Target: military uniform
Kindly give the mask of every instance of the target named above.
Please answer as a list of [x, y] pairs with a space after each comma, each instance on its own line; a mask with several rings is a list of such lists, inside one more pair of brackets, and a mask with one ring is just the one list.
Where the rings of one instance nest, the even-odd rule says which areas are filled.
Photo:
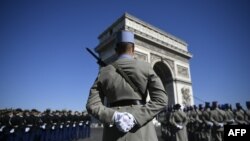
[[204, 140], [205, 136], [204, 128], [204, 124], [202, 118], [202, 116], [203, 108], [201, 104], [199, 105], [199, 109], [196, 110], [197, 114], [197, 120], [198, 126], [197, 130], [198, 134], [197, 140], [200, 141]]
[[12, 112], [11, 111], [7, 111], [1, 118], [1, 128], [0, 126], [1, 130], [1, 135], [0, 139], [1, 141], [5, 141], [9, 138], [11, 127], [10, 123], [9, 120], [10, 122]]
[[[121, 75], [117, 73], [116, 69], [111, 65], [109, 65], [100, 69], [99, 74], [94, 84], [91, 88], [89, 97], [87, 103], [86, 108], [88, 112], [105, 124], [103, 135], [103, 141], [121, 141], [125, 140], [132, 141], [154, 141], [158, 140], [154, 126], [151, 120], [162, 110], [163, 110], [167, 103], [167, 98], [166, 93], [161, 81], [154, 71], [149, 63], [144, 62], [136, 60], [132, 58], [124, 57], [125, 58], [120, 58], [115, 62], [128, 76], [141, 91], [145, 92], [143, 96], [134, 90]], [[133, 115], [136, 121], [136, 127], [126, 133], [121, 132], [114, 126], [110, 127], [113, 123], [112, 119], [115, 111], [122, 112], [127, 112]], [[149, 91], [150, 101], [143, 105], [138, 104], [133, 106], [133, 104], [121, 106], [104, 106], [104, 97], [106, 97], [108, 103], [112, 105], [117, 105], [113, 103], [127, 103], [123, 101], [141, 101], [146, 99], [147, 95], [147, 90]]]
[[197, 111], [197, 108], [194, 104], [194, 107], [190, 107], [190, 111], [188, 117], [189, 115], [189, 124], [188, 122], [189, 130], [189, 140], [196, 141], [198, 140], [198, 130], [199, 124], [198, 119], [198, 115], [196, 109]]
[[243, 110], [241, 105], [239, 104], [241, 103], [236, 103], [236, 106], [237, 110], [235, 112], [235, 120], [236, 124], [241, 125], [246, 125], [247, 123], [245, 120], [245, 114]]
[[170, 117], [172, 114], [172, 108], [173, 107], [169, 106], [166, 111], [164, 115], [164, 117], [163, 121], [159, 121], [161, 122], [161, 128], [162, 138], [164, 138], [166, 140], [171, 140], [172, 134], [172, 126], [170, 122]]
[[250, 124], [250, 101], [247, 101], [246, 103], [247, 109], [245, 115], [245, 120], [249, 126]]
[[175, 111], [174, 111], [170, 117], [170, 122], [173, 126], [174, 128], [172, 135], [173, 133], [172, 140], [173, 141], [188, 141], [186, 126], [188, 122], [188, 117], [187, 119], [186, 113], [185, 113], [179, 109], [180, 107], [178, 108], [179, 105], [175, 105], [175, 107], [177, 107]]
[[24, 128], [24, 121], [23, 114], [21, 109], [17, 109], [17, 114], [14, 114], [14, 116], [10, 118], [11, 127], [10, 134], [8, 140], [12, 141], [21, 140], [22, 140]]
[[211, 110], [211, 113], [210, 120], [213, 122], [212, 135], [214, 141], [222, 141], [224, 137], [223, 138], [224, 128], [225, 121], [226, 119], [225, 112], [218, 108], [217, 103], [218, 102], [213, 102], [213, 110]]
[[53, 123], [52, 120], [52, 115], [50, 114], [50, 110], [46, 110], [46, 114], [41, 117], [41, 119], [43, 123], [41, 133], [41, 140], [44, 141], [50, 141], [52, 138], [52, 130], [51, 132]]
[[207, 141], [212, 141], [211, 133], [212, 129], [212, 123], [210, 118], [211, 114], [210, 107], [210, 103], [206, 102], [205, 105], [205, 109], [202, 113], [202, 118], [204, 127], [203, 125], [204, 137], [202, 140]]
[[225, 104], [225, 109], [226, 123], [228, 125], [234, 125], [235, 124], [234, 115], [234, 114], [229, 107], [229, 104]]

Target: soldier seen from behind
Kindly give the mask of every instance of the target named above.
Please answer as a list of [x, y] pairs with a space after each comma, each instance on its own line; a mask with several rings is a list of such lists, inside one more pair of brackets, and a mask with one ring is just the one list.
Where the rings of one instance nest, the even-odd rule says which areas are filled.
[[209, 102], [205, 102], [205, 107], [203, 112], [202, 113], [203, 126], [204, 125], [203, 127], [204, 137], [202, 140], [203, 141], [212, 141], [211, 133], [213, 125], [213, 124], [210, 117], [211, 117], [211, 113], [210, 104]]
[[234, 125], [235, 124], [234, 115], [233, 111], [230, 109], [229, 104], [225, 104], [224, 107], [225, 114], [226, 118], [226, 124], [229, 125]]
[[215, 101], [213, 102], [212, 103], [212, 108], [210, 118], [211, 122], [212, 120], [213, 125], [212, 132], [212, 136], [214, 141], [222, 141], [224, 137], [223, 134], [224, 136], [224, 126], [226, 119], [225, 112], [223, 110], [219, 109], [218, 104], [219, 103]]
[[245, 113], [245, 120], [249, 126], [250, 124], [250, 101], [247, 101], [246, 104], [247, 109]]
[[[153, 126], [152, 120], [158, 113], [164, 109], [167, 104], [167, 95], [161, 81], [154, 71], [149, 63], [144, 62], [134, 59], [134, 51], [135, 47], [134, 42], [134, 33], [127, 31], [122, 31], [117, 34], [117, 44], [115, 49], [118, 59], [110, 65], [101, 68], [96, 80], [91, 88], [86, 107], [87, 111], [104, 124], [103, 141], [110, 141], [124, 140], [133, 141], [158, 141], [157, 137], [154, 125]], [[121, 69], [130, 80], [134, 83], [135, 87], [131, 87], [131, 82], [126, 81], [120, 70]], [[150, 101], [146, 102], [147, 93], [150, 97]], [[108, 105], [104, 106], [104, 98], [106, 98]], [[137, 90], [134, 90], [136, 86]]]
[[235, 121], [237, 125], [246, 125], [247, 123], [245, 120], [245, 114], [243, 109], [240, 103], [236, 103], [236, 110], [234, 114], [235, 114]]

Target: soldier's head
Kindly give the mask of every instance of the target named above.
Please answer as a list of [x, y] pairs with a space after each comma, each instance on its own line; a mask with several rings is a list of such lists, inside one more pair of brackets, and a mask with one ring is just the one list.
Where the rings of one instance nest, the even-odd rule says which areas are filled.
[[246, 101], [246, 106], [249, 110], [250, 108], [250, 101]]
[[210, 109], [210, 103], [209, 102], [205, 102], [205, 107], [206, 109]]
[[228, 110], [229, 108], [229, 104], [227, 103], [225, 104], [223, 105], [225, 106], [223, 106], [225, 110]]
[[174, 107], [175, 110], [180, 110], [181, 106], [180, 104], [175, 104]]
[[68, 115], [71, 115], [72, 113], [72, 111], [70, 109], [68, 112]]
[[24, 116], [30, 116], [30, 111], [28, 110], [24, 110], [23, 112]]
[[217, 101], [213, 101], [212, 104], [212, 109], [218, 108], [218, 102]]
[[193, 105], [194, 110], [198, 109], [197, 108], [197, 106], [195, 105]]
[[39, 111], [36, 109], [32, 109], [31, 112], [32, 115], [38, 115]]
[[183, 109], [184, 112], [187, 112], [187, 108], [185, 106]]
[[203, 110], [203, 105], [201, 104], [199, 104], [199, 110]]
[[125, 31], [123, 30], [117, 33], [117, 43], [115, 49], [115, 50], [118, 55], [127, 54], [131, 55], [132, 57], [134, 54], [134, 34], [132, 32], [128, 31]]
[[242, 107], [240, 103], [236, 103], [236, 108], [239, 109], [237, 110], [242, 109]]
[[18, 109], [14, 110], [13, 114], [16, 115], [22, 115], [23, 114], [23, 110], [20, 108], [16, 108]]
[[45, 112], [46, 114], [50, 114], [51, 113], [51, 109], [46, 109]]
[[189, 106], [189, 111], [193, 111], [194, 107], [193, 109], [193, 106]]

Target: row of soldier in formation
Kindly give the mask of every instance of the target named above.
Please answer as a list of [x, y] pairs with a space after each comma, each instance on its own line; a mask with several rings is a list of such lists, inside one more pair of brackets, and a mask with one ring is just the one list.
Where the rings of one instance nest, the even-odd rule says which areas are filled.
[[39, 111], [35, 109], [29, 110], [23, 110], [19, 108], [17, 109], [8, 109], [0, 110], [0, 141], [69, 141], [81, 139], [86, 138], [90, 136], [90, 125], [91, 117], [85, 112], [77, 112], [79, 111], [74, 112], [65, 110], [60, 110], [52, 111], [48, 109], [43, 112], [39, 112]]
[[246, 104], [247, 109], [243, 109], [240, 103], [236, 103], [236, 109], [232, 109], [232, 106], [228, 104], [220, 105], [220, 107], [216, 101], [213, 101], [211, 107], [209, 102], [205, 102], [204, 108], [203, 105], [186, 107], [182, 109], [180, 104], [177, 104], [172, 107], [168, 107], [165, 112], [161, 113], [157, 119], [162, 123], [162, 136], [165, 140], [184, 141], [223, 141], [224, 135], [224, 125], [250, 125], [250, 101], [247, 101]]

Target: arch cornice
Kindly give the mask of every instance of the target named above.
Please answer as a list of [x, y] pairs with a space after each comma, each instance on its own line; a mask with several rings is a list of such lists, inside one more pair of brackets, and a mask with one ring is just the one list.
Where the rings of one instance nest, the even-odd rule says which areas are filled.
[[154, 54], [150, 54], [150, 62], [152, 67], [154, 67], [154, 66], [157, 62], [161, 62], [165, 64], [167, 66], [171, 73], [172, 78], [175, 79], [176, 79], [176, 76], [174, 72], [175, 72], [174, 69], [175, 71], [174, 62], [166, 58], [164, 58], [160, 56]]

